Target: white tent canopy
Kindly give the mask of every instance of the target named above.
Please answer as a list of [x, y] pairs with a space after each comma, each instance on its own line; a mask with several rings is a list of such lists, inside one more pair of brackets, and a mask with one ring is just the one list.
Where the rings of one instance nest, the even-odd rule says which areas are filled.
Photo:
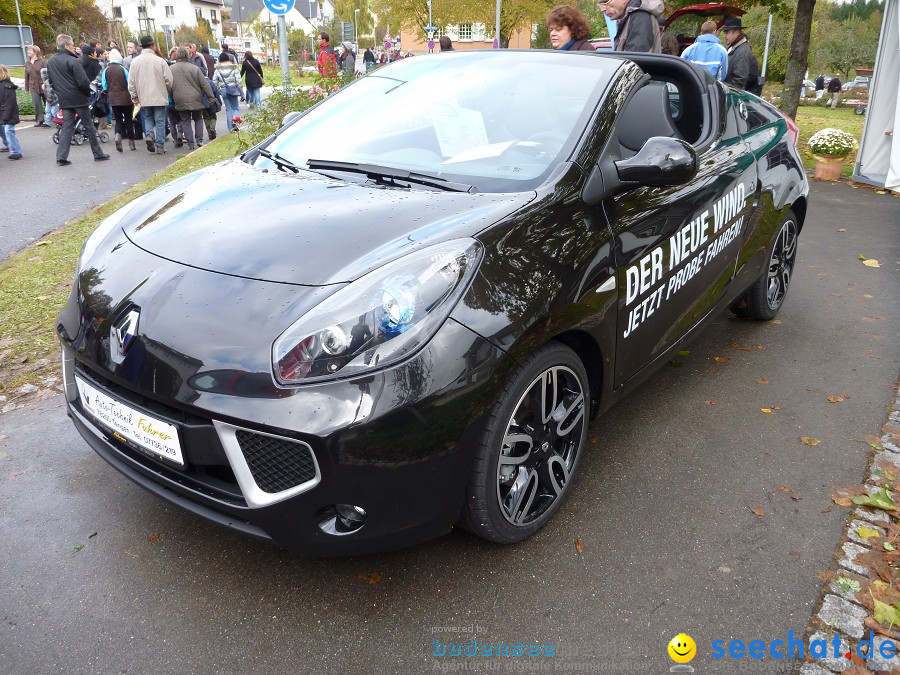
[[898, 101], [900, 90], [900, 0], [886, 0], [884, 17], [874, 71], [868, 109], [853, 177], [856, 181], [885, 188], [900, 193], [900, 138], [894, 132], [900, 128], [900, 105]]

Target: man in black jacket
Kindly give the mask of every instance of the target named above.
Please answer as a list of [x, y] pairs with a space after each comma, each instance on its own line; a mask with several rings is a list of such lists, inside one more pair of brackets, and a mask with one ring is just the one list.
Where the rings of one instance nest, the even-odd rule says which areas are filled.
[[759, 96], [762, 88], [758, 86], [759, 76], [759, 70], [758, 63], [747, 40], [746, 36], [742, 31], [743, 27], [740, 18], [730, 17], [725, 20], [722, 29], [727, 46], [728, 62], [727, 74], [724, 81], [737, 88], [744, 89]]
[[59, 100], [59, 106], [63, 113], [63, 123], [56, 155], [57, 165], [62, 166], [70, 164], [68, 156], [75, 125], [75, 114], [79, 116], [90, 142], [95, 161], [108, 160], [110, 156], [104, 153], [100, 145], [88, 105], [88, 98], [91, 92], [90, 82], [76, 53], [73, 41], [70, 35], [61, 34], [56, 38], [57, 52], [49, 61], [47, 67], [50, 82]]
[[842, 89], [842, 84], [838, 76], [836, 75], [828, 82], [827, 90], [830, 96], [828, 105], [833, 109], [836, 109]]

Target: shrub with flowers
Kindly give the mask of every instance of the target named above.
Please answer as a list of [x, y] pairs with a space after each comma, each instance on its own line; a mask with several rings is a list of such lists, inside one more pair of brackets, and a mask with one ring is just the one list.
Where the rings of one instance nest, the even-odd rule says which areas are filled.
[[849, 154], [856, 146], [856, 142], [853, 136], [841, 130], [833, 128], [826, 128], [818, 131], [813, 134], [808, 141], [808, 145], [811, 151], [816, 155], [827, 157], [843, 157]]
[[316, 74], [313, 86], [298, 87], [285, 90], [278, 86], [270, 93], [259, 107], [248, 115], [246, 129], [249, 133], [248, 137], [242, 140], [246, 147], [250, 147], [276, 131], [287, 114], [293, 111], [302, 112], [316, 104], [341, 88], [343, 80], [337, 77], [323, 77]]

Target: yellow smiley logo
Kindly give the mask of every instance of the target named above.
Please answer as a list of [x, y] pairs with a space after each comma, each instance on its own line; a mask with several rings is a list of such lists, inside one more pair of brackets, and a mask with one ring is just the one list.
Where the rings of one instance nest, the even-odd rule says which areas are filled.
[[671, 659], [677, 663], [684, 664], [692, 660], [696, 654], [696, 645], [693, 639], [689, 635], [680, 633], [672, 638], [668, 645], [668, 653]]

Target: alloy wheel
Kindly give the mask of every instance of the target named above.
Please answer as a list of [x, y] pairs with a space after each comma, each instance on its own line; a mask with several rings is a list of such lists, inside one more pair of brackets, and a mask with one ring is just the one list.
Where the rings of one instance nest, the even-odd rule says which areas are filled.
[[767, 283], [767, 304], [771, 310], [776, 310], [781, 306], [788, 289], [796, 257], [798, 236], [796, 222], [790, 219], [785, 221], [776, 240], [770, 260]]
[[497, 470], [497, 497], [501, 512], [506, 520], [514, 526], [526, 526], [541, 518], [563, 494], [569, 482], [587, 426], [584, 387], [574, 371], [564, 366], [554, 366], [546, 370], [533, 380], [518, 402], [504, 434]]

